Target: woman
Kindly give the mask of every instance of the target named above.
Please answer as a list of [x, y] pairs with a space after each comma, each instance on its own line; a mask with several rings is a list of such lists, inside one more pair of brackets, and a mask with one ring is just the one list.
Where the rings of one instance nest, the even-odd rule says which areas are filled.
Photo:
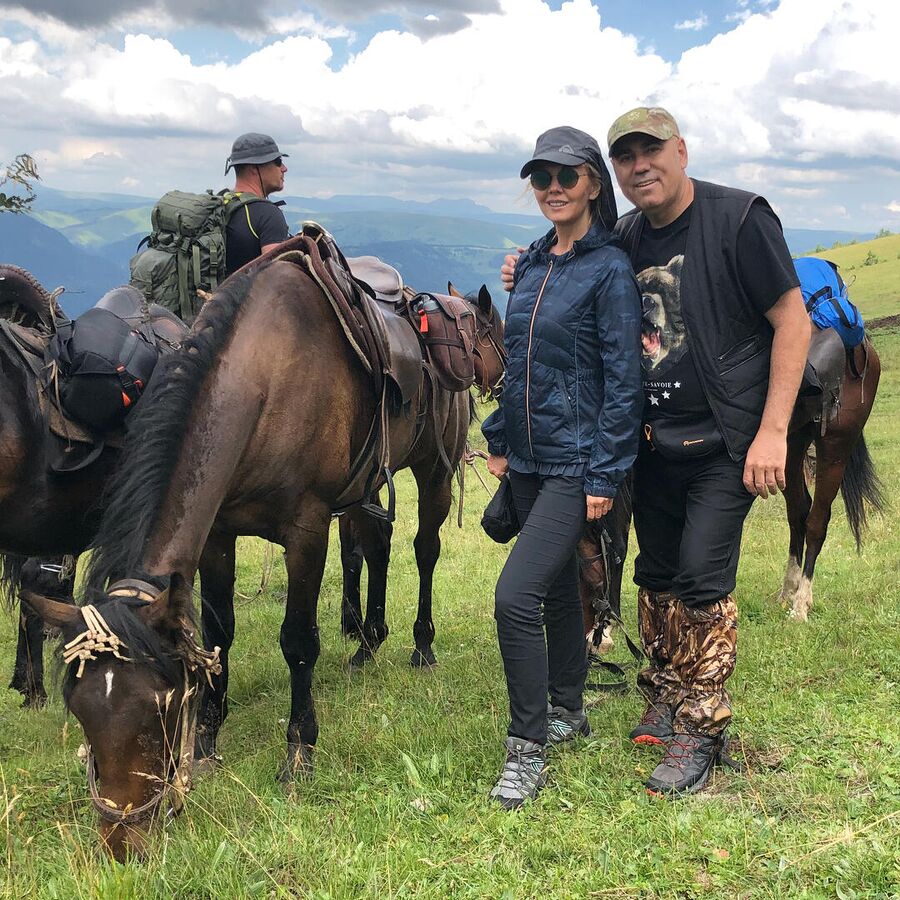
[[582, 700], [587, 667], [575, 550], [586, 519], [598, 519], [609, 512], [618, 488], [635, 458], [642, 405], [640, 358], [640, 294], [627, 257], [610, 231], [617, 220], [611, 181], [596, 140], [572, 127], [557, 127], [539, 136], [533, 157], [521, 170], [521, 178], [530, 177], [535, 200], [553, 228], [519, 257], [507, 309], [505, 339], [508, 361], [500, 407], [483, 423], [489, 451], [488, 469], [498, 478], [508, 473], [518, 517], [523, 526], [497, 583], [495, 613], [510, 702], [506, 763], [490, 796], [508, 810], [534, 798], [546, 779], [546, 746], [591, 733]]

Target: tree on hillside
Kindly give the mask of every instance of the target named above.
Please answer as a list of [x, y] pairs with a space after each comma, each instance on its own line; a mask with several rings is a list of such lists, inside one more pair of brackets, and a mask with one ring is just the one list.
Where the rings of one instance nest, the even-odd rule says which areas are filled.
[[[9, 194], [0, 190], [0, 212], [20, 213], [26, 210], [35, 198], [33, 187], [33, 181], [40, 180], [35, 161], [29, 154], [19, 154], [14, 160], [5, 167], [5, 174], [0, 175], [0, 188], [4, 187], [8, 182], [23, 189], [24, 196], [17, 194]], [[2, 164], [0, 164], [0, 171], [2, 171]]]

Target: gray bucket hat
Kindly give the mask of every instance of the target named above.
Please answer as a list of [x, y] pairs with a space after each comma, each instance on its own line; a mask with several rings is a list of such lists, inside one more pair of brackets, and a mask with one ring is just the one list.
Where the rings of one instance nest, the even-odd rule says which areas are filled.
[[594, 160], [601, 157], [599, 144], [592, 136], [571, 126], [559, 126], [544, 132], [537, 139], [533, 156], [521, 169], [520, 178], [527, 178], [541, 161], [570, 166], [576, 166], [588, 161]]
[[238, 137], [233, 144], [231, 154], [226, 161], [225, 174], [234, 166], [240, 164], [260, 165], [271, 162], [280, 157], [287, 157], [288, 153], [282, 153], [271, 136], [259, 133], [245, 133]]

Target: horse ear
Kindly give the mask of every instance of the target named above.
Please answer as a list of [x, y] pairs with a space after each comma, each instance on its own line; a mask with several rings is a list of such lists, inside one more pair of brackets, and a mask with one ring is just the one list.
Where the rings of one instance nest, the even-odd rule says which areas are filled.
[[84, 622], [80, 608], [72, 604], [64, 603], [23, 589], [20, 593], [21, 600], [29, 605], [42, 619], [48, 625], [66, 630], [84, 626]]
[[154, 601], [140, 608], [140, 614], [148, 625], [158, 631], [176, 631], [181, 629], [185, 620], [190, 618], [192, 599], [191, 585], [179, 573], [173, 573], [170, 577], [169, 587], [160, 593]]
[[486, 315], [490, 314], [492, 307], [492, 300], [490, 292], [486, 285], [484, 283], [480, 289], [477, 297], [479, 309]]
[[448, 281], [448, 294], [453, 297], [464, 299], [462, 294], [456, 289], [452, 283]]

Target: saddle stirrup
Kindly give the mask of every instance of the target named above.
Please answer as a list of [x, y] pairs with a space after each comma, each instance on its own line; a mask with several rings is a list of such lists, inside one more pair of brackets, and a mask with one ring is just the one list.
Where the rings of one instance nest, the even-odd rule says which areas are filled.
[[368, 514], [376, 518], [392, 524], [395, 520], [395, 507], [396, 503], [395, 488], [391, 471], [387, 466], [384, 466], [383, 472], [388, 493], [388, 501], [386, 509], [368, 501], [361, 504], [361, 509]]

